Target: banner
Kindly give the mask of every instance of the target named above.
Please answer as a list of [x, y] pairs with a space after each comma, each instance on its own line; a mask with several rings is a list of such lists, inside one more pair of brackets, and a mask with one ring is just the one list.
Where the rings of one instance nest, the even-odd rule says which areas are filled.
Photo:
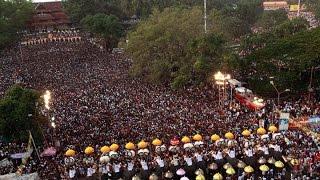
[[279, 131], [283, 131], [288, 130], [289, 126], [289, 118], [290, 114], [288, 113], [280, 113], [279, 126]]
[[299, 10], [299, 5], [290, 5], [290, 9], [289, 7], [290, 12], [295, 12]]

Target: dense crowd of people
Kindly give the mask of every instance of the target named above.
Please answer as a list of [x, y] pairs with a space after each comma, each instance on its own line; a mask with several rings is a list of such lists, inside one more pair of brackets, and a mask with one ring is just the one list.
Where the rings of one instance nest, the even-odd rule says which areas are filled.
[[[77, 179], [81, 178], [126, 179], [138, 178], [143, 179], [155, 178], [164, 179], [196, 178], [195, 170], [200, 169], [196, 174], [201, 174], [208, 179], [212, 179], [213, 175], [218, 172], [228, 179], [286, 179], [315, 179], [319, 177], [320, 168], [319, 155], [319, 143], [316, 138], [300, 130], [290, 130], [279, 133], [269, 133], [263, 137], [255, 133], [259, 125], [259, 120], [264, 120], [264, 125], [267, 130], [269, 125], [278, 123], [278, 117], [273, 111], [273, 101], [268, 101], [266, 107], [259, 111], [251, 111], [234, 101], [222, 108], [218, 107], [218, 95], [216, 90], [210, 86], [186, 88], [177, 92], [161, 85], [150, 84], [129, 75], [129, 68], [132, 62], [122, 54], [107, 53], [86, 40], [74, 42], [50, 42], [22, 47], [21, 53], [17, 53], [14, 49], [3, 54], [0, 62], [0, 97], [13, 83], [19, 83], [26, 87], [36, 89], [42, 92], [49, 90], [52, 95], [50, 109], [43, 111], [56, 125], [43, 127], [45, 142], [38, 150], [42, 151], [49, 147], [55, 147], [58, 152], [54, 155], [39, 158], [34, 154], [27, 164], [24, 173], [37, 171], [43, 179]], [[319, 115], [320, 104], [316, 101], [309, 105], [302, 101], [283, 102], [281, 109], [288, 111], [294, 116], [309, 115]], [[1, 145], [1, 158], [5, 157], [22, 150], [25, 145], [3, 143]], [[137, 143], [143, 140], [149, 143], [144, 153], [125, 150], [125, 145], [129, 142]], [[191, 137], [196, 134], [202, 134], [202, 140], [185, 149], [181, 140], [183, 136]], [[121, 147], [115, 152], [101, 153], [100, 148], [115, 143]], [[19, 160], [0, 172], [2, 174], [16, 171]], [[161, 139], [163, 146], [157, 149], [150, 143], [156, 138]], [[89, 146], [94, 147], [95, 153], [85, 154], [84, 149]], [[77, 153], [73, 156], [66, 156], [65, 152], [71, 148]], [[259, 170], [259, 166], [265, 164], [271, 169], [265, 172]], [[221, 139], [214, 142], [209, 139], [214, 134], [220, 135]], [[246, 137], [241, 134], [244, 129], [250, 129], [251, 135]], [[224, 134], [231, 131], [235, 138], [225, 139]], [[284, 167], [280, 168], [273, 165], [276, 160], [284, 163]], [[251, 165], [253, 172], [245, 172], [243, 167]], [[235, 170], [235, 174], [225, 172], [231, 167]], [[107, 156], [104, 160], [99, 161], [102, 156]]]

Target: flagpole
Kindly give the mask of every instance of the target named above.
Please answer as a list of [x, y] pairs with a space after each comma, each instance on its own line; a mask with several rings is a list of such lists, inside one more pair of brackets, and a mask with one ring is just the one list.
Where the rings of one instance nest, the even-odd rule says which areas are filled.
[[29, 129], [30, 138], [31, 136], [32, 143], [34, 147], [39, 160], [40, 160], [40, 158], [38, 150], [36, 146], [32, 135], [30, 130]]

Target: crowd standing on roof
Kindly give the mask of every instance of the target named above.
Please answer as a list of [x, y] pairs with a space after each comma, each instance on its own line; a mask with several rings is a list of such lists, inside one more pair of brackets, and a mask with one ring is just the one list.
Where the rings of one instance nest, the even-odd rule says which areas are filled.
[[[55, 156], [45, 156], [38, 160], [34, 153], [22, 173], [38, 172], [43, 179], [77, 179], [81, 178], [126, 179], [138, 178], [143, 179], [153, 178], [164, 179], [174, 179], [185, 178], [194, 179], [200, 174], [211, 180], [216, 172], [228, 179], [281, 179], [285, 178], [294, 179], [315, 179], [319, 177], [319, 143], [317, 139], [299, 130], [291, 130], [278, 133], [267, 132], [264, 137], [255, 133], [259, 126], [259, 120], [263, 119], [266, 131], [272, 123], [278, 125], [277, 117], [272, 111], [272, 101], [268, 101], [266, 108], [254, 112], [247, 109], [234, 101], [222, 108], [218, 107], [218, 94], [214, 87], [209, 86], [186, 88], [180, 91], [174, 91], [164, 86], [151, 84], [129, 76], [128, 71], [132, 61], [122, 54], [105, 52], [83, 39], [82, 41], [51, 41], [44, 43], [22, 45], [20, 54], [13, 50], [8, 50], [2, 55], [0, 63], [0, 96], [3, 96], [5, 90], [15, 83], [42, 91], [49, 90], [52, 95], [52, 101], [49, 110], [43, 111], [47, 116], [55, 121], [55, 128], [48, 126], [43, 128], [45, 139], [44, 146], [39, 147], [40, 151], [53, 146], [58, 150]], [[307, 104], [304, 100], [283, 102], [280, 107], [295, 116], [308, 115], [319, 115], [319, 101]], [[9, 157], [9, 154], [21, 151], [27, 145], [14, 143], [8, 144], [1, 142], [1, 158]], [[136, 144], [143, 140], [147, 143], [146, 151], [126, 150], [125, 145], [129, 142]], [[19, 162], [15, 162], [7, 168], [0, 170], [1, 174], [16, 172]], [[118, 144], [118, 148], [113, 151], [100, 152], [100, 147]], [[182, 136], [190, 136], [191, 146], [184, 148], [185, 143], [181, 142]], [[161, 145], [157, 148], [151, 142], [158, 137], [161, 141]], [[191, 139], [194, 134], [201, 134], [201, 140], [197, 141]], [[85, 154], [85, 148], [91, 146], [95, 152]], [[213, 134], [219, 135], [221, 139], [214, 141], [210, 140]], [[71, 149], [75, 151], [74, 155], [65, 156], [66, 151]], [[274, 161], [279, 161], [283, 162], [283, 167], [275, 167]], [[244, 129], [250, 130], [250, 136], [245, 136], [241, 134]], [[264, 164], [270, 169], [264, 172], [258, 168]], [[233, 132], [234, 138], [229, 138], [223, 136], [228, 132]], [[245, 172], [245, 166], [251, 166], [254, 172]], [[199, 167], [203, 171], [196, 171]], [[235, 172], [231, 172], [231, 166]]]

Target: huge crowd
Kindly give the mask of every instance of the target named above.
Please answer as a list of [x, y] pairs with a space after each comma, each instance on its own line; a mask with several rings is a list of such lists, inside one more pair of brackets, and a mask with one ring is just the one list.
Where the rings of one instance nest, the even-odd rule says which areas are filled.
[[[0, 64], [0, 97], [4, 94], [5, 90], [15, 83], [44, 92], [46, 90], [51, 91], [52, 97], [49, 110], [45, 110], [45, 114], [55, 123], [54, 127], [49, 125], [43, 128], [45, 139], [44, 145], [38, 147], [40, 152], [49, 147], [55, 147], [57, 151], [56, 155], [42, 157], [38, 159], [34, 152], [23, 173], [38, 172], [43, 179], [77, 179], [81, 178], [98, 179], [147, 179], [151, 178], [166, 179], [177, 179], [184, 178], [195, 179], [200, 174], [211, 180], [214, 174], [219, 173], [228, 179], [319, 179], [320, 166], [319, 157], [319, 143], [316, 138], [298, 129], [285, 131], [278, 133], [268, 133], [263, 138], [255, 133], [259, 125], [259, 120], [264, 120], [264, 125], [267, 130], [269, 125], [278, 123], [278, 117], [272, 110], [273, 101], [268, 101], [266, 107], [259, 111], [251, 111], [240, 105], [235, 101], [222, 108], [218, 107], [218, 94], [214, 87], [210, 86], [186, 88], [177, 92], [161, 85], [149, 84], [140, 79], [131, 77], [128, 72], [132, 61], [123, 54], [108, 53], [95, 46], [88, 41], [84, 40], [77, 42], [52, 42], [22, 46], [20, 54], [15, 49], [9, 50], [2, 54]], [[283, 102], [281, 108], [290, 112], [293, 116], [308, 115], [319, 115], [319, 102], [315, 101], [308, 105], [302, 100]], [[8, 157], [10, 153], [20, 152], [26, 145], [1, 142], [1, 158]], [[144, 153], [136, 150], [130, 151], [124, 149], [127, 142], [137, 143], [143, 140], [149, 143], [147, 149]], [[191, 137], [196, 134], [202, 135], [202, 140], [186, 148], [180, 139], [184, 136]], [[100, 147], [115, 143], [120, 146], [117, 152], [101, 153]], [[1, 168], [0, 173], [16, 172], [18, 161], [6, 168]], [[161, 139], [163, 146], [159, 149], [150, 143], [156, 138]], [[95, 153], [85, 154], [84, 149], [89, 146], [94, 147]], [[215, 142], [210, 141], [211, 134], [217, 134], [222, 138]], [[246, 128], [252, 133], [247, 138], [240, 133]], [[231, 131], [235, 137], [228, 139], [224, 138], [224, 133]], [[71, 157], [64, 154], [69, 149], [75, 150], [76, 154]], [[263, 172], [258, 167], [264, 164], [268, 166], [270, 170]], [[274, 161], [281, 161], [285, 166], [281, 168], [275, 166]], [[244, 171], [244, 166], [251, 166], [254, 172], [248, 172]], [[230, 168], [236, 171], [233, 174], [225, 171]], [[107, 156], [104, 160], [99, 161], [102, 156]]]

